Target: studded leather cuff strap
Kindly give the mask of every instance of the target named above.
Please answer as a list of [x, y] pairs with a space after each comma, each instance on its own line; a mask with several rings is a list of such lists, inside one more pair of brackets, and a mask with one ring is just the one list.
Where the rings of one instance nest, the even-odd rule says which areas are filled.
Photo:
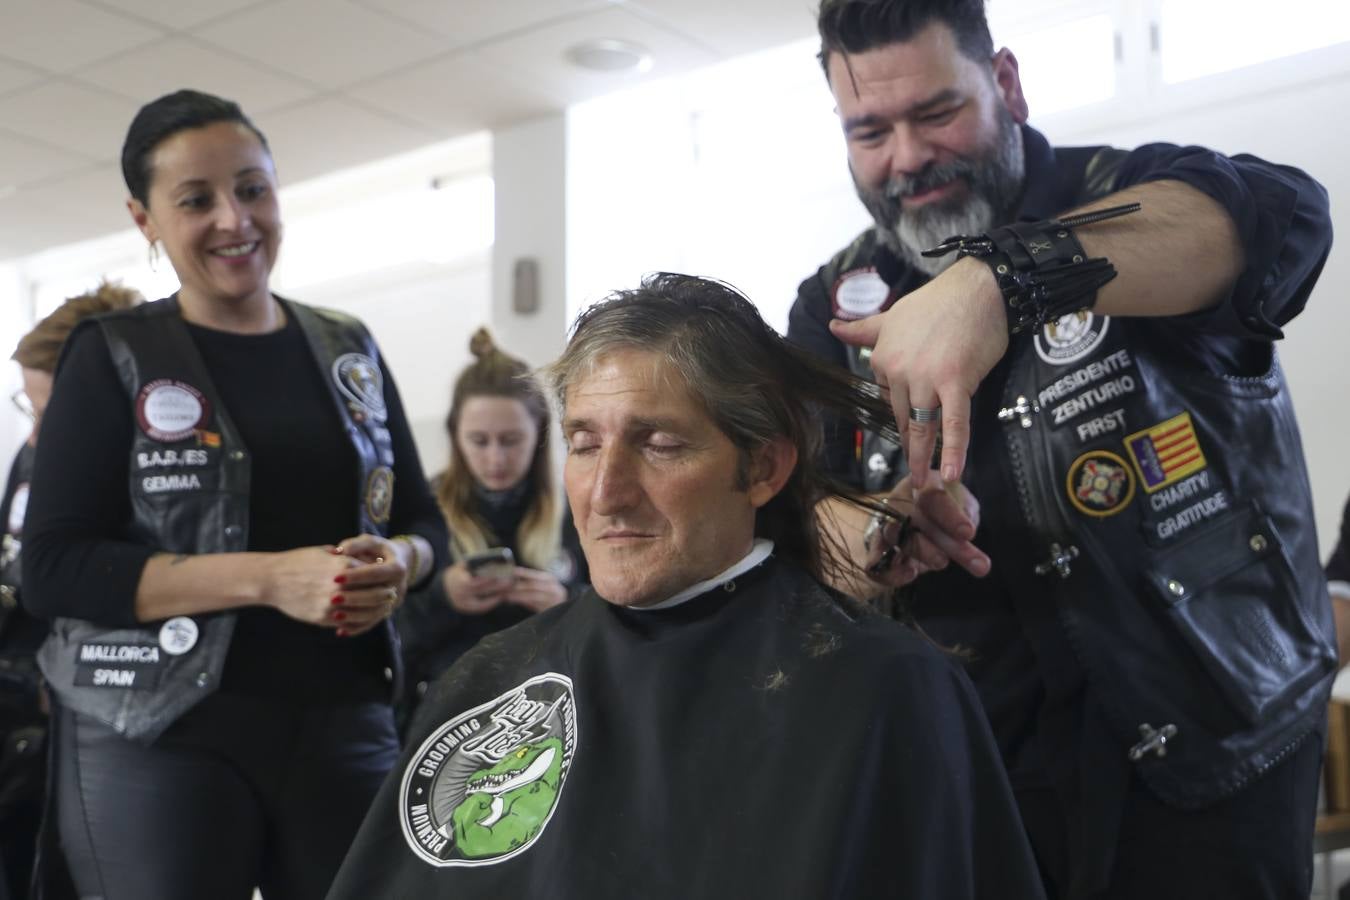
[[1005, 302], [1010, 333], [1015, 334], [1029, 327], [1038, 328], [1067, 314], [1093, 307], [1098, 289], [1115, 277], [1116, 271], [1106, 258], [1088, 258], [1074, 233], [1074, 228], [1137, 211], [1141, 204], [1134, 203], [1063, 218], [1004, 226], [980, 236], [955, 236], [922, 254], [927, 257], [937, 257], [956, 251], [958, 258], [973, 256], [983, 261], [993, 272]]

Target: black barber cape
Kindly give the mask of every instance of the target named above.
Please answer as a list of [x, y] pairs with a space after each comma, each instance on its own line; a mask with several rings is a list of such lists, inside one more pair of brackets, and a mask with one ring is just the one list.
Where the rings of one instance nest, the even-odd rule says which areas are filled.
[[764, 564], [677, 607], [649, 611], [618, 609], [590, 592], [486, 639], [437, 681], [415, 719], [403, 756], [377, 797], [329, 894], [330, 900], [381, 898], [673, 898], [915, 898], [1042, 898], [1042, 890], [994, 744], [971, 685], [955, 663], [908, 629], [828, 592], [793, 565], [770, 557]]

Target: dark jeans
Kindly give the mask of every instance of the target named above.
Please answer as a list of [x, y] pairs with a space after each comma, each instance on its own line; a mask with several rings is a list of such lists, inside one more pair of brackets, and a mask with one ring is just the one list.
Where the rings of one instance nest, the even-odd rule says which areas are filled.
[[187, 714], [150, 747], [126, 740], [99, 722], [63, 710], [57, 741], [57, 799], [61, 843], [81, 897], [111, 900], [248, 900], [256, 884], [268, 900], [319, 900], [323, 898], [380, 784], [397, 759], [398, 747], [391, 709], [388, 705], [302, 706], [237, 695], [215, 694]]
[[1324, 741], [1321, 732], [1314, 732], [1287, 758], [1233, 796], [1202, 810], [1181, 811], [1161, 803], [1138, 778], [1132, 775], [1122, 814], [1108, 889], [1097, 892], [1074, 892], [1068, 888], [1067, 825], [1052, 791], [1018, 792], [1018, 800], [1032, 844], [1046, 879], [1049, 900], [1260, 900], [1288, 900], [1310, 896], [1313, 871], [1312, 842]]

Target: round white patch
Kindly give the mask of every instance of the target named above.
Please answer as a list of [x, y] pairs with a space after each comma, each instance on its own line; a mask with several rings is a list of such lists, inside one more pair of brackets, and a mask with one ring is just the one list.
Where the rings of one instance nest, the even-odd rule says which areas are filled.
[[195, 388], [183, 382], [164, 379], [151, 382], [142, 387], [137, 402], [137, 417], [142, 430], [153, 439], [164, 442], [175, 442], [191, 436], [199, 425], [203, 424], [206, 418], [207, 405], [204, 395]]
[[159, 642], [162, 649], [170, 655], [178, 656], [188, 652], [196, 645], [199, 635], [199, 627], [193, 619], [181, 616], [169, 619], [162, 626], [159, 633]]
[[30, 489], [28, 482], [22, 482], [16, 488], [11, 501], [7, 526], [8, 533], [14, 535], [21, 535], [26, 514], [26, 508], [28, 504]]
[[890, 289], [883, 279], [871, 268], [850, 271], [841, 276], [835, 286], [834, 297], [834, 313], [838, 318], [846, 320], [862, 319], [881, 312], [890, 294]]
[[1110, 316], [1096, 317], [1090, 310], [1082, 310], [1062, 317], [1046, 325], [1034, 338], [1036, 351], [1042, 360], [1051, 365], [1067, 365], [1082, 359], [1098, 347], [1106, 335], [1110, 321]]

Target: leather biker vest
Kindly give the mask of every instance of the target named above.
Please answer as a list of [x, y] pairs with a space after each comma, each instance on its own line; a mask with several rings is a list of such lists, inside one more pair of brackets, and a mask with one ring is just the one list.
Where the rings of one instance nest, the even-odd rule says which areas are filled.
[[[132, 515], [128, 536], [168, 553], [202, 554], [244, 551], [248, 545], [250, 457], [182, 320], [176, 297], [91, 320], [79, 327], [98, 327], [107, 341], [113, 364], [134, 408], [137, 422], [128, 462]], [[63, 705], [103, 722], [126, 737], [148, 743], [219, 685], [236, 619], [233, 612], [215, 612], [145, 624], [136, 628], [109, 628], [80, 619], [58, 618], [39, 656], [42, 671]], [[359, 468], [360, 530], [385, 535], [390, 512], [394, 463], [375, 344], [361, 322], [342, 314], [282, 300], [287, 315], [295, 317], [332, 393], [335, 408], [355, 448]], [[399, 655], [392, 625], [383, 623], [390, 646], [390, 673], [397, 673]]]
[[1178, 807], [1199, 808], [1236, 791], [1296, 748], [1321, 717], [1335, 669], [1334, 633], [1313, 523], [1311, 494], [1293, 407], [1272, 344], [1266, 373], [1238, 378], [1198, 370], [1155, 334], [1167, 320], [1114, 319], [1083, 312], [1013, 341], [999, 416], [1005, 452], [999, 483], [1016, 498], [1031, 555], [1002, 562], [1026, 570], [1003, 575], [1028, 595], [1049, 592], [1059, 621], [1093, 692], [1102, 702], [1116, 742], [1157, 796]]
[[[1049, 594], [1055, 615], [1093, 692], [1107, 712], [1113, 740], [1157, 796], [1178, 808], [1200, 808], [1238, 790], [1297, 748], [1322, 717], [1336, 663], [1331, 615], [1317, 549], [1309, 481], [1288, 389], [1271, 344], [1265, 371], [1248, 378], [1217, 375], [1189, 359], [1166, 319], [1109, 318], [1083, 311], [1011, 340], [1007, 355], [979, 390], [1000, 392], [997, 431], [1004, 443], [994, 471], [968, 473], [968, 486], [985, 505], [1013, 504], [1021, 515], [1003, 520], [1018, 551], [994, 558], [1019, 608], [1035, 606]], [[1113, 192], [1123, 150], [1056, 149], [1057, 166], [1078, 168], [1076, 205]], [[864, 435], [860, 462], [868, 490], [888, 490], [903, 471], [897, 447]], [[834, 260], [835, 310], [847, 308], [838, 291], [851, 275], [873, 264], [875, 237], [869, 231]], [[872, 377], [865, 355], [849, 347], [849, 365], [856, 373]]]

